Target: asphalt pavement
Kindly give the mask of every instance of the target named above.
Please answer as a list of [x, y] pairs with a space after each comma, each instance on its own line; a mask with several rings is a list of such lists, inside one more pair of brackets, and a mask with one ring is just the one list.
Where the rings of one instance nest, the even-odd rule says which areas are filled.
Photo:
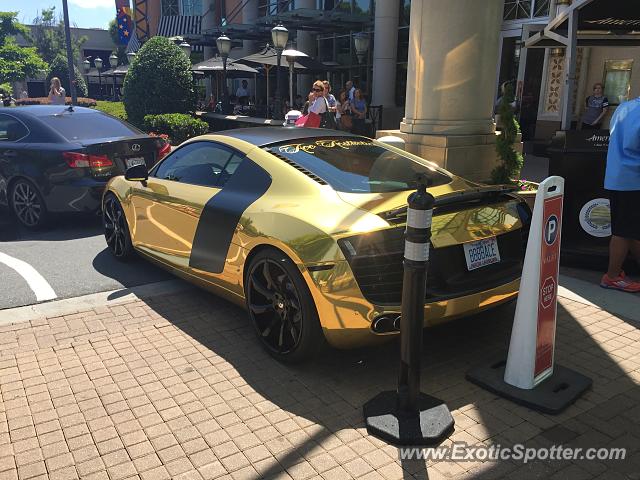
[[0, 208], [0, 309], [29, 305], [43, 301], [66, 298], [141, 285], [176, 278], [142, 259], [135, 258], [125, 263], [115, 260], [107, 249], [100, 218], [95, 216], [72, 216], [58, 219], [46, 230], [34, 232], [19, 226], [6, 209]]

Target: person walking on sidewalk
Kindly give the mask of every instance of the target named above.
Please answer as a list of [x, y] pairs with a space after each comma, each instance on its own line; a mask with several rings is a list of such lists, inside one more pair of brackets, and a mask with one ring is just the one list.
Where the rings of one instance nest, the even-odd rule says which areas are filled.
[[617, 108], [610, 122], [610, 136], [604, 185], [609, 195], [611, 210], [611, 226], [612, 234], [609, 250], [609, 266], [601, 281], [601, 287], [631, 292], [640, 292], [640, 283], [628, 279], [621, 268], [630, 251], [638, 262], [640, 261], [640, 97], [622, 104]]

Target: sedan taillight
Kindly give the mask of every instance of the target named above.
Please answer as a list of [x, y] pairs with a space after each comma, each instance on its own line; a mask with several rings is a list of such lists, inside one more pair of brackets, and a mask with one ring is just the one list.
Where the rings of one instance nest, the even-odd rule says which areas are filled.
[[97, 168], [101, 168], [113, 166], [113, 162], [105, 155], [92, 155], [69, 151], [71, 152], [63, 152], [63, 157], [70, 168], [82, 168], [86, 167]]
[[158, 148], [157, 153], [157, 161], [159, 161], [171, 151], [171, 147], [170, 143], [166, 142]]

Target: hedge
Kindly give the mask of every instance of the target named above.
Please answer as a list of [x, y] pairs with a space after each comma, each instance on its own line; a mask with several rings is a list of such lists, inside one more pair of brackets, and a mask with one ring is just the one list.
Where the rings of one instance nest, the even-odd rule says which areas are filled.
[[[31, 98], [21, 99], [15, 100], [15, 106], [34, 105], [49, 105], [50, 103], [48, 97], [33, 97]], [[95, 99], [83, 97], [77, 97], [78, 106], [86, 107], [95, 107], [97, 103]], [[71, 97], [65, 97], [65, 105], [72, 105]]]
[[124, 121], [128, 121], [127, 113], [126, 113], [123, 102], [103, 101], [97, 101], [96, 109], [106, 113], [120, 119]]
[[142, 124], [145, 115], [153, 115], [171, 113], [186, 113], [194, 111], [196, 101], [190, 61], [180, 48], [167, 38], [158, 35], [145, 42], [130, 65], [123, 84], [124, 104], [130, 121], [135, 125]]
[[170, 114], [148, 115], [144, 116], [144, 129], [149, 132], [154, 132], [158, 134], [164, 134], [168, 135], [172, 145], [178, 145], [190, 138], [207, 133], [209, 128], [207, 123], [199, 119], [194, 118], [190, 115], [177, 113]]

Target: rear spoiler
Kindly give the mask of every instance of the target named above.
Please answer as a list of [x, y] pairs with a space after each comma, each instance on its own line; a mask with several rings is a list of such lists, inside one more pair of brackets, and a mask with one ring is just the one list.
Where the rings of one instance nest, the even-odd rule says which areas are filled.
[[[435, 214], [458, 209], [462, 204], [475, 203], [491, 204], [500, 201], [502, 197], [508, 196], [515, 199], [514, 192], [518, 190], [516, 186], [506, 185], [494, 185], [473, 188], [461, 191], [456, 191], [436, 197], [434, 206]], [[401, 223], [406, 220], [407, 210], [407, 205], [380, 213], [379, 216], [391, 223]]]

